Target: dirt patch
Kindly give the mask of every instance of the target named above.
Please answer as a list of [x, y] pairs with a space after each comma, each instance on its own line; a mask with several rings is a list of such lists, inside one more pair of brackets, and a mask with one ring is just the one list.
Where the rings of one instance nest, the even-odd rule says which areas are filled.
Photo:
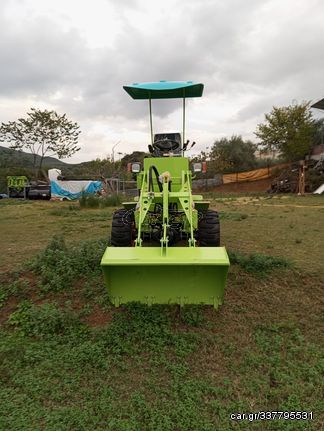
[[12, 312], [14, 312], [21, 300], [26, 299], [30, 300], [37, 304], [42, 302], [39, 297], [39, 293], [37, 287], [37, 277], [30, 271], [28, 271], [23, 274], [20, 274], [18, 278], [12, 273], [8, 272], [0, 274], [0, 283], [6, 285], [17, 284], [17, 289], [15, 294], [10, 294], [5, 304], [1, 309], [0, 318], [0, 325], [4, 324], [8, 319]]
[[93, 308], [90, 314], [83, 319], [84, 323], [85, 323], [91, 327], [100, 327], [104, 326], [109, 323], [112, 319], [114, 314], [112, 309], [110, 310], [104, 310], [100, 305], [96, 304]]
[[19, 299], [14, 297], [10, 297], [5, 306], [1, 309], [0, 318], [0, 326], [6, 323], [8, 319], [12, 312], [14, 312], [19, 302]]

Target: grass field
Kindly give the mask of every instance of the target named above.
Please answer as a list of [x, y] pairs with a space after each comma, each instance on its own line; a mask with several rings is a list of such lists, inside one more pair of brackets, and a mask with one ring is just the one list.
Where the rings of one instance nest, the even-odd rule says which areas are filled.
[[[216, 312], [210, 307], [147, 307], [134, 304], [116, 310], [109, 305], [98, 264], [108, 239], [113, 208], [93, 209], [80, 209], [77, 203], [0, 201], [0, 326], [0, 430], [32, 430], [201, 431], [246, 429], [261, 430], [324, 430], [324, 247], [324, 196], [295, 197], [239, 196], [208, 195], [213, 205], [221, 214], [222, 242], [229, 250], [232, 262], [223, 306]], [[230, 420], [230, 413], [250, 413], [260, 411], [313, 411], [313, 420]]]

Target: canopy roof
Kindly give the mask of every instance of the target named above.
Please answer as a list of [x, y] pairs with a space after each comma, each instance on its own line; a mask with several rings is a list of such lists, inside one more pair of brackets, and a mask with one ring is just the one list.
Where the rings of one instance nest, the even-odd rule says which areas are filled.
[[128, 94], [134, 99], [159, 99], [174, 98], [201, 97], [203, 92], [204, 85], [201, 83], [195, 83], [192, 81], [163, 81], [165, 80], [157, 82], [137, 83], [131, 85], [123, 86], [123, 87]]
[[321, 109], [324, 110], [324, 98], [320, 100], [319, 101], [312, 105], [310, 106], [313, 108]]

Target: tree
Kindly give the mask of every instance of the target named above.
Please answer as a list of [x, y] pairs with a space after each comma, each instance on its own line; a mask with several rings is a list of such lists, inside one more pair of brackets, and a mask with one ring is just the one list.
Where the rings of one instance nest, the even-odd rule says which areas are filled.
[[265, 115], [265, 122], [258, 125], [255, 134], [261, 141], [259, 147], [272, 151], [276, 150], [289, 161], [294, 161], [303, 158], [311, 149], [314, 138], [314, 122], [310, 108], [310, 102], [304, 102], [300, 104], [290, 105], [286, 107], [274, 107], [270, 113]]
[[126, 154], [121, 160], [121, 164], [123, 167], [127, 167], [127, 164], [131, 162], [138, 162], [143, 163], [144, 158], [148, 156], [148, 153], [141, 151], [135, 151], [130, 154]]
[[324, 143], [324, 118], [322, 118], [314, 121], [314, 145], [323, 145]]
[[[33, 155], [33, 164], [36, 177], [42, 166], [43, 160], [46, 155], [47, 157], [56, 155], [59, 159], [71, 156], [80, 149], [77, 145], [80, 132], [78, 124], [72, 122], [67, 119], [66, 114], [60, 115], [54, 111], [40, 110], [32, 108], [25, 118], [21, 118], [16, 121], [1, 124], [0, 131], [0, 141], [8, 143], [10, 148], [18, 150], [28, 149]], [[37, 160], [39, 160], [39, 165], [37, 169]]]
[[98, 158], [94, 160], [88, 162], [84, 162], [80, 165], [78, 167], [80, 171], [80, 168], [84, 174], [85, 171], [87, 175], [95, 175], [99, 177], [111, 177], [114, 171], [114, 165], [109, 157], [107, 157], [102, 159]]
[[209, 163], [210, 167], [215, 173], [226, 172], [235, 172], [253, 169], [257, 166], [257, 161], [255, 155], [256, 146], [249, 140], [245, 140], [240, 136], [233, 135], [231, 138], [221, 138], [220, 140], [216, 140], [213, 145], [209, 154], [210, 161]]

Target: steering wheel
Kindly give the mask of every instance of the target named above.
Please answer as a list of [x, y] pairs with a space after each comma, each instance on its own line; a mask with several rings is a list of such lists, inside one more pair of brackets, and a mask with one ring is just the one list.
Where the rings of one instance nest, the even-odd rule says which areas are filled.
[[155, 147], [162, 151], [173, 151], [179, 148], [180, 146], [179, 142], [176, 141], [171, 139], [162, 139], [164, 140], [159, 140], [154, 142], [153, 145], [153, 147]]

